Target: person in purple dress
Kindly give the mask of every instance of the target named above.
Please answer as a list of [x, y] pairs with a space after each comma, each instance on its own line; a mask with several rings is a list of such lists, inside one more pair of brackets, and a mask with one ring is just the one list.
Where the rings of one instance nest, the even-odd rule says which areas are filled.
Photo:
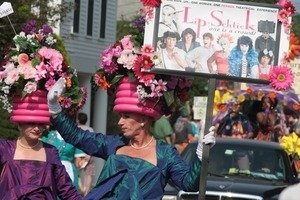
[[0, 139], [0, 199], [3, 200], [29, 199], [34, 200], [55, 200], [59, 198], [62, 200], [69, 199], [76, 200], [83, 199], [76, 189], [73, 185], [72, 182], [60, 160], [58, 152], [54, 146], [45, 143], [40, 140], [43, 132], [50, 123], [50, 113], [47, 114], [47, 106], [46, 102], [40, 102], [31, 107], [31, 109], [19, 109], [22, 107], [31, 104], [25, 101], [31, 99], [36, 99], [39, 101], [46, 101], [46, 98], [38, 96], [32, 97], [26, 97], [18, 104], [14, 104], [12, 115], [10, 120], [18, 125], [21, 133], [17, 140]]

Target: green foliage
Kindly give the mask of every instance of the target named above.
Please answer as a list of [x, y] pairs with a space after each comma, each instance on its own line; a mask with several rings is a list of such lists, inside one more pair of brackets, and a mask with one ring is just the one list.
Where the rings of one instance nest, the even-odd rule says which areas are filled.
[[[12, 123], [9, 121], [10, 115], [7, 111], [3, 110], [1, 110], [0, 115], [1, 120], [0, 129], [0, 138], [12, 139], [16, 139], [19, 135], [19, 131], [17, 127], [14, 123]], [[0, 105], [2, 109], [2, 105], [0, 103]]]
[[[12, 43], [12, 40], [15, 34], [14, 32], [19, 33], [23, 25], [30, 20], [36, 20], [39, 28], [41, 24], [46, 24], [52, 27], [55, 27], [55, 23], [59, 21], [63, 21], [67, 13], [74, 9], [74, 4], [72, 3], [64, 2], [60, 5], [55, 4], [53, 0], [14, 0], [16, 1], [11, 1], [14, 12], [7, 17], [0, 18], [0, 31], [1, 35], [0, 40], [0, 64], [2, 60], [3, 62], [3, 58], [6, 53], [6, 49], [8, 45]], [[32, 13], [31, 11], [33, 7], [36, 8], [40, 8], [40, 12], [36, 14]], [[7, 2], [7, 0], [0, 0], [0, 6], [3, 2]], [[13, 27], [9, 24], [12, 23]]]
[[292, 28], [292, 32], [296, 35], [299, 40], [300, 38], [300, 13], [297, 13], [297, 14], [293, 16], [293, 23], [294, 23]]

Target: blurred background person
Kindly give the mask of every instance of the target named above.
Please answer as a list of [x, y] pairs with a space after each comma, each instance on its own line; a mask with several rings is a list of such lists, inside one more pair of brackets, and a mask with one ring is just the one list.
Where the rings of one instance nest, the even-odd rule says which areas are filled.
[[234, 152], [233, 163], [233, 167], [229, 169], [229, 173], [231, 174], [240, 173], [246, 174], [250, 174], [251, 159], [249, 153], [245, 151]]
[[[58, 149], [59, 155], [60, 158], [63, 165], [65, 166], [66, 170], [72, 181], [74, 186], [79, 190], [79, 174], [77, 168], [80, 166], [81, 162], [81, 157], [85, 156], [86, 155], [83, 151], [64, 141], [64, 140], [61, 136], [56, 130], [50, 128], [49, 132], [42, 137], [42, 141], [43, 141], [54, 146]], [[76, 116], [69, 116], [75, 121]]]
[[[226, 106], [226, 103], [230, 101], [233, 97], [231, 90], [228, 87], [228, 82], [224, 80], [218, 80], [216, 84], [216, 88], [214, 96], [214, 103], [213, 116], [217, 116], [215, 115], [220, 114], [222, 115], [220, 117], [224, 117], [222, 113], [222, 112], [224, 113], [228, 110], [226, 109], [222, 110], [221, 107], [222, 105]], [[219, 118], [220, 121], [221, 118]], [[218, 116], [217, 117], [218, 119]]]
[[258, 131], [257, 135], [255, 139], [258, 140], [270, 141], [277, 142], [279, 141], [279, 137], [281, 137], [282, 133], [282, 131], [280, 125], [280, 116], [278, 111], [276, 108], [278, 101], [277, 97], [264, 96], [262, 100], [262, 111], [258, 112], [256, 115], [257, 122], [258, 126]]
[[[85, 154], [86, 155], [79, 158], [81, 158], [79, 166], [80, 175], [79, 178], [79, 184], [80, 190], [83, 196], [86, 196], [88, 193], [92, 188], [93, 179], [95, 175], [96, 165], [95, 157]], [[78, 125], [81, 129], [91, 131], [89, 132], [94, 132], [93, 128], [87, 125], [86, 124], [88, 120], [88, 117], [86, 113], [80, 112], [77, 115], [77, 119], [76, 121]]]
[[218, 126], [217, 133], [218, 137], [227, 137], [238, 138], [243, 139], [241, 138], [246, 138], [248, 139], [253, 138], [253, 128], [250, 120], [247, 115], [244, 114], [240, 112], [241, 103], [236, 100], [237, 99], [232, 99], [228, 104], [227, 106], [228, 110], [228, 114], [222, 119]]
[[181, 154], [188, 144], [190, 142], [196, 139], [193, 135], [192, 128], [192, 126], [190, 122], [191, 106], [190, 108], [189, 102], [186, 102], [184, 106], [183, 105], [180, 112], [181, 114], [180, 115], [174, 124], [175, 140], [174, 144], [179, 154]]
[[173, 144], [174, 138], [175, 140], [174, 134], [175, 134], [171, 124], [170, 121], [171, 114], [167, 115], [164, 115], [159, 119], [154, 122], [153, 133], [155, 137], [156, 138], [161, 140], [169, 144]]

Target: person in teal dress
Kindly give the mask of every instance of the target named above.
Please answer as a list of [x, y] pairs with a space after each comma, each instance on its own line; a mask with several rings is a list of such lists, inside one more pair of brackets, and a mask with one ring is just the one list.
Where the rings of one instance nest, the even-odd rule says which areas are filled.
[[168, 181], [172, 180], [179, 189], [187, 191], [198, 191], [201, 170], [201, 166], [203, 143], [213, 145], [215, 142], [213, 127], [210, 128], [210, 132], [200, 139], [196, 152], [198, 158], [189, 166], [179, 155], [175, 147], [160, 140], [156, 140], [151, 134], [150, 131], [153, 121], [160, 117], [160, 111], [151, 106], [147, 107], [148, 103], [140, 104], [135, 100], [136, 96], [130, 96], [132, 89], [136, 89], [136, 84], [125, 79], [120, 83], [117, 93], [117, 99], [115, 100], [114, 111], [120, 115], [120, 119], [118, 123], [123, 133], [115, 135], [108, 135], [100, 133], [96, 134], [87, 130], [82, 130], [65, 114], [61, 112], [61, 108], [56, 99], [63, 94], [65, 86], [65, 79], [61, 78], [55, 84], [48, 94], [48, 100], [49, 110], [52, 116], [50, 121], [59, 132], [66, 142], [70, 143], [92, 156], [103, 158], [106, 162], [95, 186], [84, 199], [120, 199], [124, 200], [135, 199], [162, 199], [165, 187]]
[[85, 153], [81, 150], [73, 146], [72, 144], [66, 143], [56, 130], [51, 130], [47, 135], [42, 137], [42, 141], [43, 141], [50, 144], [54, 146], [58, 149], [59, 155], [60, 158], [62, 163], [65, 167], [67, 172], [71, 179], [73, 184], [77, 189], [79, 188], [78, 181], [78, 172], [77, 168], [79, 164], [80, 160], [80, 157], [84, 157]]

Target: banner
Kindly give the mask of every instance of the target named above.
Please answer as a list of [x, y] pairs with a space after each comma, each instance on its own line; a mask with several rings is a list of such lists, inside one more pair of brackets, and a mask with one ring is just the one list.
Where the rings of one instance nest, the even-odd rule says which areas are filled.
[[154, 68], [152, 72], [188, 75], [195, 75], [209, 78], [228, 79], [242, 82], [259, 83], [268, 83], [268, 72], [273, 66], [277, 65], [284, 54], [288, 49], [289, 41], [287, 36], [277, 18], [279, 7], [275, 5], [244, 2], [237, 2], [231, 3], [211, 1], [175, 0], [163, 0], [159, 8], [155, 9], [155, 18], [146, 24], [144, 44], [152, 44], [161, 60], [161, 64]]

